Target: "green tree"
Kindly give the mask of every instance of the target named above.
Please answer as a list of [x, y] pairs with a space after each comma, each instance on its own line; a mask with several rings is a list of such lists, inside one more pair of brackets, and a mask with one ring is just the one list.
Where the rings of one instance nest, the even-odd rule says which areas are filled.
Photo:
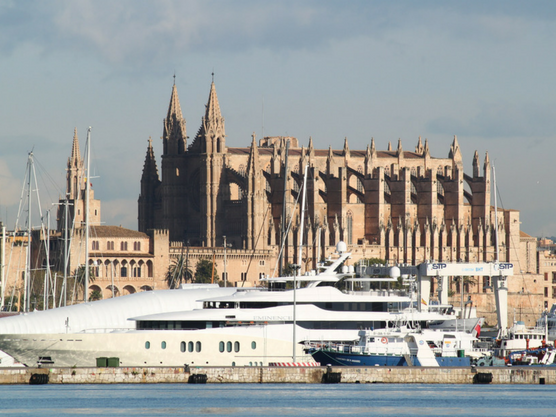
[[[77, 286], [78, 286], [78, 294], [79, 292], [80, 291], [85, 292], [85, 276], [86, 274], [85, 265], [80, 265], [77, 269], [75, 278]], [[89, 267], [89, 284], [93, 282], [94, 282], [96, 276], [95, 272], [95, 268], [92, 264]]]
[[213, 275], [214, 277], [214, 283], [218, 283], [218, 274], [215, 266], [213, 274], [213, 262], [208, 259], [204, 258], [199, 260], [196, 266], [195, 277], [195, 282], [200, 283], [211, 283]]
[[181, 283], [185, 283], [192, 280], [193, 275], [191, 270], [188, 266], [188, 258], [184, 254], [180, 254], [177, 258], [173, 260], [167, 271], [165, 280], [169, 288], [173, 289], [178, 288]]
[[282, 275], [285, 277], [294, 276], [295, 270], [292, 263], [288, 263], [283, 269], [283, 271]]
[[96, 301], [102, 299], [102, 295], [101, 291], [97, 289], [92, 291], [89, 297], [89, 301]]

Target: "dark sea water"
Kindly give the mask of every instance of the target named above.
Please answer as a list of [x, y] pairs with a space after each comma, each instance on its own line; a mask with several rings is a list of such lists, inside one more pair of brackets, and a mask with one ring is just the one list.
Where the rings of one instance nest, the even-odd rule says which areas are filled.
[[26, 385], [0, 386], [0, 416], [20, 416], [29, 415], [45, 417], [58, 416], [170, 416], [190, 415], [205, 416], [282, 416], [286, 415], [325, 416], [358, 415], [389, 416], [412, 416], [416, 415], [435, 416], [543, 416], [556, 415], [556, 385], [445, 385], [411, 384], [338, 384], [332, 385], [310, 384], [213, 384], [202, 385], [180, 384], [157, 384], [123, 385], [48, 385], [32, 386]]

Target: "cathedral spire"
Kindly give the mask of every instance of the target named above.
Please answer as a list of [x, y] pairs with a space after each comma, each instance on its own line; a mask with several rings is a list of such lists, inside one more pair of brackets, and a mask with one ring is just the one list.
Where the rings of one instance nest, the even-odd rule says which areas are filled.
[[259, 167], [260, 163], [259, 162], [259, 152], [258, 147], [256, 143], [256, 136], [253, 131], [252, 137], [252, 141], [250, 149], [249, 157], [248, 161], [247, 172], [251, 174], [250, 176], [253, 177], [258, 174], [260, 170]]
[[454, 139], [452, 144], [450, 148], [449, 157], [450, 158], [456, 161], [461, 161], [462, 159], [461, 151], [457, 140], [457, 136], [455, 135], [454, 134]]
[[69, 158], [68, 157], [66, 180], [67, 178], [66, 191], [69, 198], [74, 200], [78, 199], [82, 186], [82, 182], [84, 174], [84, 162], [80, 154], [79, 141], [76, 128], [74, 128], [74, 132], [72, 146], [71, 154]]
[[174, 83], [172, 90], [167, 116], [164, 121], [163, 142], [163, 151], [165, 155], [170, 155], [181, 154], [185, 152], [187, 147], [186, 124], [185, 120], [183, 117], [174, 76]]
[[81, 157], [77, 132], [77, 128], [74, 128], [74, 133], [72, 147], [71, 155], [68, 159], [68, 169], [70, 166], [78, 167], [82, 160]]
[[424, 150], [423, 144], [422, 143], [421, 136], [419, 136], [418, 141], [418, 143], [415, 150], [416, 153], [422, 155]]
[[206, 111], [205, 115], [204, 120], [207, 126], [210, 126], [215, 128], [219, 127], [223, 127], [223, 122], [224, 120], [222, 116], [216, 91], [214, 80], [212, 80], [211, 87], [208, 102], [206, 106]]
[[484, 172], [484, 177], [490, 179], [490, 172], [491, 168], [489, 156], [488, 152], [486, 152], [485, 157], [483, 170]]
[[343, 152], [344, 156], [349, 156], [350, 152], [349, 148], [348, 141], [347, 137], [345, 137], [344, 144]]
[[155, 228], [156, 222], [156, 216], [157, 190], [162, 183], [159, 179], [158, 170], [152, 144], [152, 139], [149, 137], [140, 185], [140, 195], [138, 201], [138, 225], [139, 231], [146, 232], [147, 230]]
[[398, 145], [396, 153], [399, 156], [403, 157], [403, 150], [401, 140], [401, 138], [399, 138], [398, 143]]
[[474, 154], [473, 161], [473, 177], [476, 178], [480, 176], [480, 170], [479, 155], [477, 150], [476, 149]]
[[149, 137], [147, 150], [145, 158], [141, 180], [141, 182], [148, 181], [158, 181], [159, 178], [158, 174], [158, 170], [154, 153], [152, 145], [152, 139]]
[[211, 86], [208, 101], [206, 107], [205, 115], [202, 120], [202, 125], [195, 141], [200, 141], [201, 153], [221, 153], [225, 152], [225, 133], [224, 118], [222, 117], [216, 90], [215, 84], [213, 79]]

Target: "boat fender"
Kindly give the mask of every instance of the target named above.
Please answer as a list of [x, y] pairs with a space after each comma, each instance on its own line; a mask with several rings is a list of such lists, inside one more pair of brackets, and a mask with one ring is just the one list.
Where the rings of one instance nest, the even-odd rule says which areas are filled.
[[493, 374], [491, 373], [484, 373], [478, 372], [480, 373], [475, 374], [473, 378], [473, 383], [476, 384], [489, 384], [492, 382], [493, 378]]
[[30, 378], [29, 383], [31, 385], [38, 385], [47, 384], [49, 381], [49, 375], [47, 374], [32, 374]]

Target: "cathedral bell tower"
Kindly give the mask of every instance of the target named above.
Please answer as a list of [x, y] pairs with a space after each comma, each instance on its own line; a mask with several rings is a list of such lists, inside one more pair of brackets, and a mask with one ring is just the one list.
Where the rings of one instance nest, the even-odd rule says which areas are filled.
[[200, 154], [200, 183], [207, 186], [201, 186], [200, 206], [201, 220], [200, 239], [207, 246], [213, 247], [217, 245], [216, 237], [222, 235], [224, 216], [218, 215], [223, 206], [222, 187], [223, 180], [222, 175], [224, 167], [226, 150], [225, 141], [225, 130], [224, 119], [221, 113], [213, 77], [205, 114], [203, 118], [201, 127], [195, 141], [198, 145], [198, 150]]

